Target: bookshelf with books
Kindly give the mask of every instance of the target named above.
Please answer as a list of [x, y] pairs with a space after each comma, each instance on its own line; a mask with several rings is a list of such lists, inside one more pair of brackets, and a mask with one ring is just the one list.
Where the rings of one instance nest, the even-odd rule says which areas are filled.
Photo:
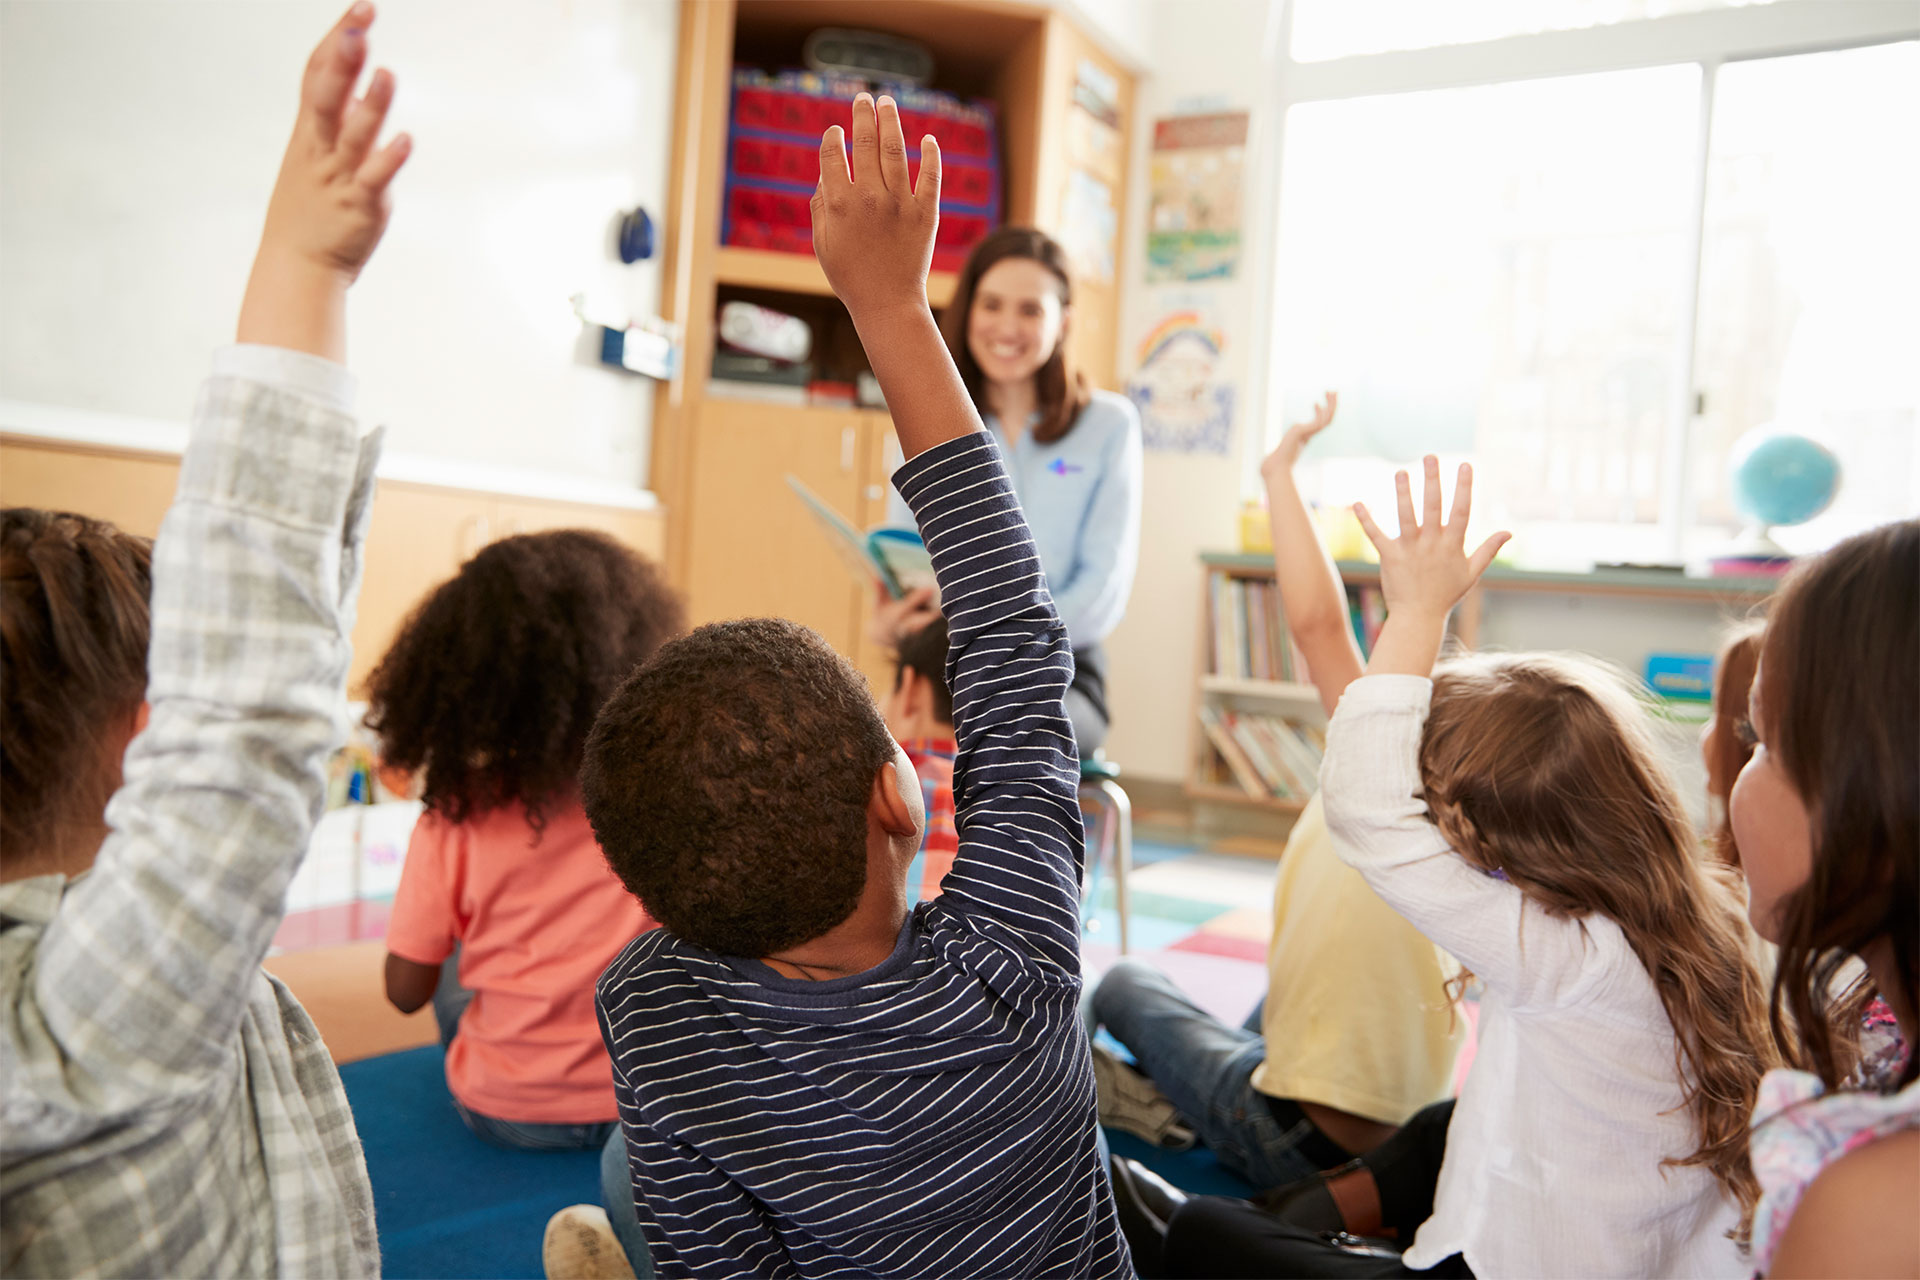
[[1298, 813], [1317, 784], [1325, 717], [1304, 662], [1289, 634], [1270, 567], [1265, 573], [1242, 567], [1208, 567], [1204, 579], [1201, 619], [1200, 667], [1194, 704], [1192, 758], [1186, 790], [1191, 799], [1256, 806], [1283, 813]]
[[[1312, 791], [1327, 716], [1283, 619], [1270, 554], [1209, 551], [1201, 555], [1202, 583], [1186, 795], [1197, 803], [1248, 806], [1276, 814], [1297, 814]], [[1527, 570], [1496, 563], [1448, 619], [1451, 643], [1466, 650], [1480, 647], [1488, 600], [1498, 600], [1487, 641], [1499, 647], [1578, 648], [1633, 672], [1644, 667], [1640, 646], [1710, 656], [1729, 621], [1745, 617], [1777, 584], [1772, 578], [1727, 575], [1701, 576], [1637, 567], [1603, 567], [1584, 572]], [[1343, 560], [1336, 566], [1346, 591], [1350, 619], [1363, 655], [1369, 653], [1386, 616], [1377, 563]], [[1688, 741], [1687, 760], [1698, 760]]]

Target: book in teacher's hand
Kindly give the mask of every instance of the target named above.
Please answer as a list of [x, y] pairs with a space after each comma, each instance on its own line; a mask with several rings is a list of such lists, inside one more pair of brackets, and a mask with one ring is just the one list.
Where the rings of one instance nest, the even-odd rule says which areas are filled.
[[792, 474], [788, 474], [787, 483], [806, 506], [848, 567], [862, 580], [876, 582], [896, 600], [919, 587], [936, 587], [930, 556], [917, 529], [881, 526], [863, 534]]

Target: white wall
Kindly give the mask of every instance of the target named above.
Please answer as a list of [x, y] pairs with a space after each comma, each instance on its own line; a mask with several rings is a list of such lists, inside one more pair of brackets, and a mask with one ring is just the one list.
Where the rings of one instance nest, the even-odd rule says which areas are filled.
[[1133, 370], [1133, 344], [1165, 307], [1167, 289], [1145, 285], [1143, 273], [1150, 140], [1154, 120], [1193, 107], [1253, 111], [1244, 188], [1243, 259], [1234, 281], [1208, 287], [1229, 340], [1222, 357], [1228, 376], [1240, 388], [1237, 439], [1230, 457], [1149, 452], [1145, 458], [1142, 543], [1139, 570], [1127, 616], [1109, 642], [1109, 692], [1114, 721], [1107, 752], [1131, 774], [1174, 781], [1185, 776], [1194, 682], [1201, 590], [1200, 551], [1236, 548], [1242, 441], [1260, 434], [1265, 405], [1256, 398], [1265, 337], [1255, 333], [1259, 295], [1265, 288], [1273, 220], [1265, 207], [1276, 122], [1268, 118], [1271, 76], [1268, 42], [1272, 6], [1265, 0], [1209, 0], [1203, 5], [1161, 0], [1152, 4], [1151, 58], [1138, 95], [1127, 222], [1128, 242], [1123, 248], [1122, 375]]
[[[608, 248], [614, 213], [637, 203], [664, 214], [678, 6], [673, 0], [384, 0], [371, 38], [375, 63], [394, 69], [400, 85], [390, 125], [414, 134], [415, 153], [396, 185], [396, 212], [383, 247], [352, 295], [351, 358], [367, 415], [390, 426], [390, 449], [644, 486], [652, 384], [595, 365], [567, 299], [584, 290], [622, 318], [657, 310], [660, 272], [653, 262], [624, 268]], [[267, 3], [230, 0], [0, 0], [0, 398], [162, 419], [184, 419], [212, 348], [229, 340], [307, 54], [345, 1]]]

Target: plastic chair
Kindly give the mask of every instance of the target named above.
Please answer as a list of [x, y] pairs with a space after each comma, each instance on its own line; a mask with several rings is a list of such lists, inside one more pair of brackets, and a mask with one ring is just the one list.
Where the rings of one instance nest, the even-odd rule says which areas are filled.
[[1098, 755], [1082, 760], [1078, 795], [1083, 812], [1095, 818], [1086, 861], [1087, 892], [1082, 896], [1090, 916], [1095, 872], [1102, 864], [1110, 867], [1114, 878], [1119, 937], [1119, 951], [1123, 956], [1129, 952], [1130, 907], [1128, 893], [1128, 876], [1132, 863], [1132, 836], [1130, 800], [1117, 781], [1120, 767]]

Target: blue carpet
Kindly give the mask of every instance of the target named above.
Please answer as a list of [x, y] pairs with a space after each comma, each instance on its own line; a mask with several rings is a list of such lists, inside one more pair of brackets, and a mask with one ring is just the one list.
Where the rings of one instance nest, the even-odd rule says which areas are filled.
[[1210, 1195], [1246, 1198], [1254, 1195], [1254, 1188], [1220, 1164], [1209, 1148], [1201, 1146], [1182, 1152], [1163, 1150], [1133, 1135], [1111, 1128], [1104, 1129], [1114, 1155], [1139, 1162], [1175, 1186], [1193, 1195]]
[[468, 1130], [454, 1110], [445, 1084], [442, 1050], [434, 1045], [343, 1065], [340, 1071], [362, 1141], [374, 1193], [384, 1274], [394, 1280], [425, 1280], [444, 1277], [503, 1278], [542, 1277], [541, 1242], [547, 1218], [570, 1203], [599, 1203], [599, 1151], [537, 1152], [508, 1150], [487, 1144]]

